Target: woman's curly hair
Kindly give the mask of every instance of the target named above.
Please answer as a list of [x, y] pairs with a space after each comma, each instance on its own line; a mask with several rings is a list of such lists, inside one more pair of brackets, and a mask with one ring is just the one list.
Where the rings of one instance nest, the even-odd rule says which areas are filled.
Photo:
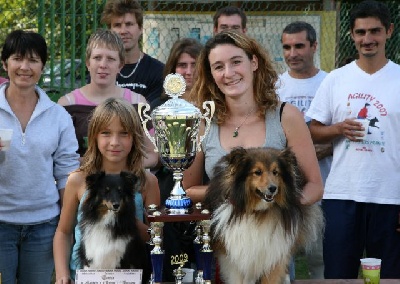
[[227, 116], [227, 107], [224, 95], [218, 87], [215, 82], [211, 72], [209, 57], [210, 51], [219, 45], [224, 45], [229, 44], [242, 49], [251, 61], [254, 55], [258, 60], [258, 67], [254, 72], [254, 79], [253, 84], [255, 100], [260, 115], [264, 115], [268, 111], [273, 110], [277, 107], [279, 100], [276, 90], [276, 83], [278, 79], [278, 75], [274, 67], [267, 51], [263, 48], [253, 39], [242, 33], [232, 30], [220, 33], [209, 39], [198, 57], [196, 66], [197, 78], [191, 91], [190, 96], [190, 100], [196, 104], [200, 109], [204, 101], [212, 100], [215, 104], [215, 117], [218, 124], [223, 123]]

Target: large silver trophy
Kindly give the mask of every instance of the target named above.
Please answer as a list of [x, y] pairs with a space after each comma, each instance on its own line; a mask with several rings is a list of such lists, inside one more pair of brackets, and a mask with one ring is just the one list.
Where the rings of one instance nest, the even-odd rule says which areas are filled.
[[[155, 151], [160, 153], [161, 160], [164, 166], [173, 171], [173, 178], [175, 182], [169, 198], [166, 201], [165, 205], [169, 214], [185, 214], [190, 213], [192, 205], [192, 201], [186, 194], [181, 182], [183, 175], [183, 171], [189, 167], [193, 162], [197, 151], [201, 151], [201, 143], [209, 130], [211, 121], [215, 108], [213, 101], [207, 101], [203, 103], [204, 114], [195, 106], [179, 97], [185, 92], [186, 86], [184, 78], [179, 74], [169, 74], [165, 79], [163, 85], [165, 92], [170, 98], [168, 101], [153, 110], [150, 117], [147, 113], [150, 109], [150, 105], [140, 103], [138, 109], [139, 114], [145, 133], [153, 143], [155, 147]], [[146, 124], [151, 118], [155, 131], [154, 137], [152, 137], [147, 129]], [[199, 137], [199, 127], [202, 118], [206, 122], [204, 134]]]

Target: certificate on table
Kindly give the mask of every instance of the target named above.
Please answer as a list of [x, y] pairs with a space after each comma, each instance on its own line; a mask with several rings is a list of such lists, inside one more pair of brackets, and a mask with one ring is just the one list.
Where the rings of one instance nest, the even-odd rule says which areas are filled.
[[103, 269], [105, 270], [97, 269], [82, 269], [76, 271], [75, 284], [142, 284], [142, 269], [121, 269], [109, 270]]

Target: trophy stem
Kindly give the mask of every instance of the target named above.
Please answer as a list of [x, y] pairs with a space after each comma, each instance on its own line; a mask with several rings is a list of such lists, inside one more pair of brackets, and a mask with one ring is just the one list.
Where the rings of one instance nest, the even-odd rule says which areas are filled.
[[203, 229], [201, 223], [199, 222], [196, 226], [196, 237], [193, 242], [195, 254], [195, 258], [197, 267], [197, 275], [196, 282], [197, 280], [198, 279], [200, 281], [198, 278], [202, 277], [201, 278], [201, 281], [203, 281], [202, 276], [203, 278], [203, 261], [202, 257], [201, 250], [203, 246], [203, 242], [202, 237]]
[[203, 267], [203, 278], [206, 284], [211, 283], [211, 271], [213, 255], [213, 251], [211, 247], [210, 242], [211, 240], [209, 235], [210, 229], [210, 222], [209, 220], [205, 220], [201, 222], [201, 223], [203, 230], [203, 238], [202, 236], [203, 246], [201, 250], [200, 250], [202, 255]]
[[162, 222], [155, 222], [151, 223], [152, 229], [153, 227], [154, 236], [153, 240], [154, 246], [153, 250], [151, 252], [151, 261], [153, 269], [153, 281], [156, 283], [161, 283], [162, 281], [163, 263], [165, 253], [164, 252], [161, 247], [162, 240], [161, 236], [162, 232], [163, 224]]
[[186, 193], [184, 189], [183, 188], [182, 183], [183, 173], [180, 171], [174, 171], [173, 174], [173, 179], [175, 182], [174, 186], [170, 194], [172, 195], [170, 196], [177, 196], [181, 197], [186, 196]]
[[192, 200], [188, 197], [187, 197], [185, 192], [181, 183], [183, 175], [181, 170], [174, 170], [173, 174], [173, 178], [175, 182], [174, 186], [170, 194], [170, 197], [166, 200], [165, 205], [168, 210], [169, 214], [186, 214], [191, 213], [189, 212], [193, 210], [191, 208], [193, 204]]

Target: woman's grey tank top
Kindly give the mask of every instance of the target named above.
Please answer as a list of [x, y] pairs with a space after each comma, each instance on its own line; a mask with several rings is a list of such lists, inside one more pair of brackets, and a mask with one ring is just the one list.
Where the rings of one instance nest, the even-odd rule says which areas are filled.
[[[216, 123], [212, 122], [211, 124], [209, 133], [207, 134], [202, 143], [202, 149], [204, 154], [205, 160], [205, 170], [209, 178], [213, 178], [213, 171], [214, 167], [221, 157], [225, 156], [229, 152], [222, 148], [219, 137], [219, 127]], [[275, 111], [271, 111], [267, 112], [265, 117], [266, 133], [265, 141], [262, 147], [269, 147], [279, 149], [284, 149], [287, 144], [286, 137], [282, 128], [281, 123], [281, 113], [284, 105], [277, 107]]]

